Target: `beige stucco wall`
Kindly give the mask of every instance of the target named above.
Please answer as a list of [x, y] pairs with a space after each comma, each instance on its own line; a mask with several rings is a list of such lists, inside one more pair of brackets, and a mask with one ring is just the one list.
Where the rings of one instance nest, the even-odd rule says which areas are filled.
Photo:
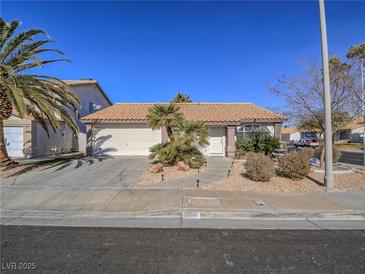
[[73, 151], [73, 136], [71, 130], [63, 123], [59, 131], [54, 132], [50, 125], [49, 127], [48, 125], [49, 137], [46, 132], [40, 124], [40, 123], [33, 120], [31, 130], [32, 128], [32, 157], [37, 157], [46, 155], [50, 155], [55, 152], [51, 149], [56, 148], [55, 153], [65, 153]]
[[352, 135], [353, 134], [358, 133], [363, 133], [364, 131], [364, 127], [359, 127], [359, 128], [351, 130]]

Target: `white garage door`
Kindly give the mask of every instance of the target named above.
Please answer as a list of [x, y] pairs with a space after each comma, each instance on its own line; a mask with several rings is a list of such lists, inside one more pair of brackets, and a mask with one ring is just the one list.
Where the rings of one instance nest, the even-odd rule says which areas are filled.
[[8, 155], [11, 157], [24, 157], [23, 150], [23, 127], [4, 127], [5, 142]]
[[106, 125], [101, 125], [94, 128], [94, 154], [119, 155], [149, 155], [149, 148], [154, 145], [161, 142], [161, 130], [153, 130], [146, 125], [142, 124], [104, 124]]

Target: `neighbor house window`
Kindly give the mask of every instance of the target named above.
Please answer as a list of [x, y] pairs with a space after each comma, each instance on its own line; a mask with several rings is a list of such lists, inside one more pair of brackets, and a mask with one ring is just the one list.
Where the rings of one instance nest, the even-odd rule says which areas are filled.
[[89, 112], [90, 114], [95, 112], [95, 104], [91, 102], [89, 102]]
[[238, 125], [236, 132], [236, 137], [239, 138], [247, 138], [251, 136], [253, 132], [262, 132], [266, 134], [269, 134], [270, 132], [267, 127], [262, 125], [256, 124], [243, 124], [239, 126]]

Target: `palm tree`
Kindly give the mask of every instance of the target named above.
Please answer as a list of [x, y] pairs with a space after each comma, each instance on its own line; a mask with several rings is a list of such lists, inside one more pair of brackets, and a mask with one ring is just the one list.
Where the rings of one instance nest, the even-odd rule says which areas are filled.
[[[8, 156], [4, 140], [3, 125], [3, 120], [8, 119], [12, 114], [14, 108], [22, 118], [26, 115], [33, 116], [40, 124], [49, 135], [49, 127], [56, 131], [60, 128], [62, 120], [76, 133], [79, 131], [72, 115], [76, 111], [79, 104], [78, 100], [67, 85], [59, 79], [51, 76], [34, 74], [30, 69], [40, 68], [47, 64], [60, 61], [69, 61], [65, 58], [55, 59], [43, 59], [38, 55], [51, 53], [63, 56], [64, 54], [60, 50], [49, 48], [44, 46], [55, 41], [49, 39], [47, 35], [42, 29], [31, 29], [15, 34], [15, 33], [21, 22], [17, 21], [6, 22], [0, 17], [0, 103], [1, 107], [0, 112], [0, 166], [5, 166], [13, 163]], [[48, 38], [43, 39], [36, 39], [39, 35], [43, 35]]]
[[172, 145], [176, 144], [175, 143], [175, 138], [173, 132], [173, 127], [176, 127], [183, 119], [182, 112], [181, 114], [180, 109], [177, 105], [171, 104], [166, 104], [162, 105], [155, 105], [149, 110], [149, 114], [147, 115], [148, 125], [153, 129], [157, 129], [165, 127], [168, 136]]
[[208, 139], [208, 131], [205, 125], [201, 122], [195, 122], [184, 120], [183, 121], [179, 123], [178, 128], [179, 129], [178, 134], [183, 143], [190, 145], [188, 146], [195, 145], [199, 145], [201, 146], [210, 144], [209, 143], [207, 139]]
[[178, 92], [175, 96], [172, 101], [172, 103], [192, 103], [192, 101], [190, 97], [186, 94], [180, 93]]

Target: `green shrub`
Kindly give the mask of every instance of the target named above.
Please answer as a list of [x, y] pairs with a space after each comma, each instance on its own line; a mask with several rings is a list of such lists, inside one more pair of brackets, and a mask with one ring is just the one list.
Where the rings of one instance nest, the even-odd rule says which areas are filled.
[[169, 143], [162, 144], [157, 144], [150, 148], [150, 154], [148, 158], [153, 159], [157, 158], [162, 164], [169, 166], [175, 165], [178, 161], [182, 161], [188, 165], [192, 168], [199, 168], [204, 164], [205, 160], [204, 155], [200, 152], [198, 148], [194, 146], [189, 146], [185, 144], [179, 144], [174, 147]]
[[174, 149], [170, 143], [165, 143], [163, 144], [157, 144], [151, 147], [150, 150], [150, 154], [148, 158], [153, 159], [157, 158], [162, 164], [167, 165], [169, 166], [174, 165], [177, 163], [177, 157], [176, 149]]
[[280, 147], [280, 143], [279, 139], [273, 136], [264, 133], [264, 132], [259, 131], [257, 132], [252, 132], [252, 133], [249, 138], [238, 139], [236, 142], [236, 149], [248, 152], [254, 151], [255, 153], [263, 152], [267, 155], [269, 155], [273, 153], [275, 149], [281, 148]]
[[247, 155], [246, 170], [246, 174], [248, 178], [254, 181], [269, 181], [270, 179], [274, 174], [275, 169], [274, 168], [274, 164], [272, 160], [268, 157], [263, 154], [259, 153], [252, 153], [252, 152]]
[[[332, 149], [333, 163], [339, 162], [338, 161], [341, 157], [342, 156], [342, 152], [335, 146], [332, 146]], [[319, 146], [321, 147], [315, 149], [314, 154], [315, 157], [319, 159], [320, 159], [320, 157], [323, 147], [323, 145]]]
[[295, 180], [301, 179], [308, 175], [310, 171], [310, 164], [311, 166], [310, 160], [313, 154], [313, 150], [309, 148], [298, 150], [284, 155], [278, 159], [278, 164], [277, 162], [278, 168], [277, 173], [282, 176]]
[[243, 138], [236, 140], [235, 146], [236, 144], [236, 150], [240, 151], [249, 152], [253, 151], [254, 149], [254, 144], [252, 139], [248, 138]]
[[191, 168], [198, 168], [202, 166], [204, 164], [205, 160], [204, 156], [200, 150], [196, 148], [192, 148], [187, 154], [185, 154], [182, 160]]

